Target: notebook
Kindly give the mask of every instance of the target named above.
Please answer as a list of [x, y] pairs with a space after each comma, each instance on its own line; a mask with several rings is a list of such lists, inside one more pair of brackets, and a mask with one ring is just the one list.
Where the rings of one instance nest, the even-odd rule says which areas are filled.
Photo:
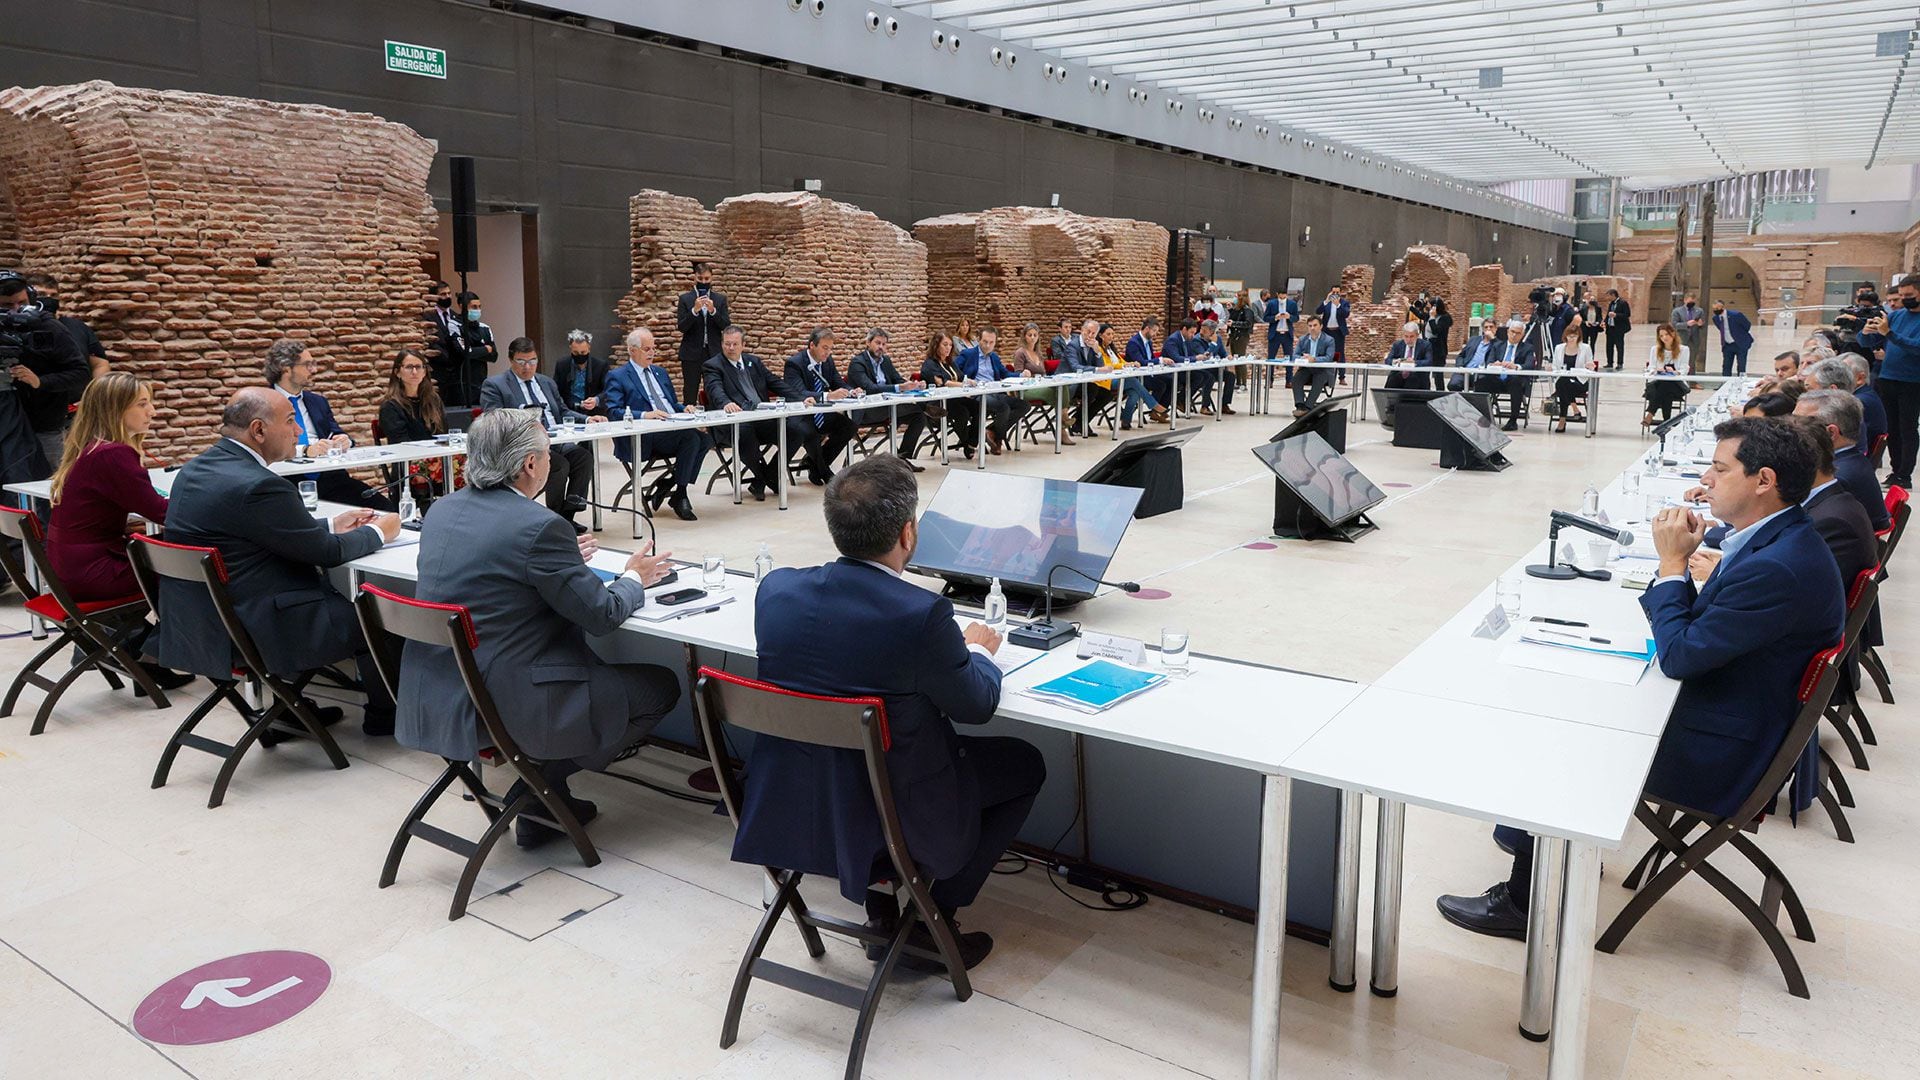
[[1102, 712], [1165, 682], [1167, 677], [1163, 674], [1146, 672], [1102, 659], [1092, 661], [1076, 670], [1026, 689], [1023, 693], [1035, 698], [1089, 713]]

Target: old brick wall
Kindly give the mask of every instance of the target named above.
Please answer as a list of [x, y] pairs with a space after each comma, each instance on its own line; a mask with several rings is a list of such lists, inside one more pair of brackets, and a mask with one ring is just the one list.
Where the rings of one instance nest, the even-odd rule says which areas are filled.
[[693, 259], [712, 258], [715, 287], [727, 296], [730, 318], [747, 332], [747, 350], [776, 365], [802, 346], [814, 326], [829, 326], [841, 336], [837, 352], [842, 361], [860, 348], [867, 327], [882, 326], [892, 332], [896, 356], [916, 356], [926, 334], [927, 249], [903, 230], [853, 206], [803, 192], [757, 193], [726, 199], [710, 212], [693, 200], [647, 190], [630, 200], [634, 289], [616, 305], [616, 319], [623, 332], [643, 323], [654, 331], [663, 363], [678, 376], [674, 301], [689, 285]]
[[[1101, 320], [1129, 333], [1148, 314], [1160, 313], [1165, 304], [1168, 234], [1161, 226], [1137, 220], [1089, 217], [1051, 208], [1007, 207], [926, 219], [914, 224], [914, 234], [928, 250], [928, 311], [932, 325], [949, 332], [963, 316], [977, 326], [996, 325], [1004, 335], [1015, 334], [1027, 320], [1040, 324], [1044, 340], [1052, 337], [1061, 318]], [[1196, 266], [1204, 262], [1204, 245], [1199, 245]]]
[[180, 459], [210, 444], [224, 398], [240, 386], [258, 384], [266, 347], [281, 335], [306, 338], [326, 365], [314, 388], [328, 395], [343, 426], [365, 442], [393, 351], [425, 341], [423, 258], [433, 251], [434, 209], [425, 185], [435, 146], [410, 129], [374, 116], [314, 106], [91, 83], [0, 91], [0, 186], [11, 215], [0, 215], [0, 253], [11, 247], [26, 268], [47, 271], [61, 282], [63, 309], [90, 322], [118, 367], [156, 382], [156, 425], [147, 446], [159, 458]]
[[1430, 296], [1444, 300], [1453, 319], [1447, 350], [1450, 355], [1464, 345], [1467, 332], [1467, 277], [1470, 260], [1466, 254], [1440, 245], [1428, 244], [1410, 247], [1402, 258], [1394, 262], [1390, 269], [1387, 300], [1399, 307], [1402, 312], [1409, 310], [1413, 299], [1423, 290]]
[[1371, 264], [1351, 264], [1342, 268], [1339, 283], [1345, 296], [1351, 304], [1372, 303], [1375, 297], [1375, 270]]

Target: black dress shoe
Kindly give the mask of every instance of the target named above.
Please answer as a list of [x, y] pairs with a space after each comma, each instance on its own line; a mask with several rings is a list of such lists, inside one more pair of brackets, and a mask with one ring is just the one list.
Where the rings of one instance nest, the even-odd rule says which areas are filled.
[[[191, 673], [174, 671], [159, 664], [140, 659], [138, 662], [146, 675], [165, 692], [181, 688], [193, 682], [197, 677]], [[148, 696], [145, 687], [136, 682], [132, 685], [135, 698], [144, 698]]]
[[569, 521], [576, 535], [585, 535], [590, 531], [588, 527], [576, 521]]
[[1502, 881], [1478, 896], [1443, 895], [1437, 899], [1437, 907], [1444, 918], [1458, 926], [1484, 935], [1524, 940], [1528, 917], [1515, 903], [1509, 893], [1508, 884]]
[[756, 502], [764, 502], [766, 497], [767, 486], [760, 481], [756, 480], [751, 482], [747, 486], [748, 492]]
[[[529, 809], [514, 819], [516, 846], [526, 850], [565, 836], [563, 831], [531, 819], [527, 813], [544, 815], [547, 811], [544, 805], [536, 800]], [[597, 806], [590, 801], [563, 795], [576, 818], [583, 827], [597, 817]], [[508, 791], [504, 801], [511, 802], [518, 793], [526, 790], [523, 784], [517, 782]]]
[[[993, 945], [992, 937], [985, 932], [962, 932], [957, 922], [950, 921], [964, 968], [971, 971], [991, 952]], [[924, 922], [917, 922], [908, 935], [906, 943], [908, 947], [922, 950], [937, 957], [938, 949], [930, 932]], [[898, 962], [899, 966], [922, 972], [945, 973], [944, 965], [937, 959], [925, 959], [903, 951]], [[884, 945], [868, 944], [866, 950], [868, 960], [877, 963], [884, 958], [886, 949]], [[869, 919], [868, 927], [884, 934], [892, 935], [895, 923], [879, 923]]]
[[696, 521], [697, 517], [693, 510], [689, 498], [683, 492], [672, 499], [671, 507], [676, 516], [685, 521]]
[[395, 729], [395, 717], [391, 711], [382, 715], [369, 713], [363, 716], [362, 731], [366, 736], [379, 738], [392, 737]]
[[1514, 844], [1501, 831], [1495, 830], [1492, 836], [1497, 848], [1509, 856], [1513, 856], [1516, 852]]
[[1516, 421], [1510, 420], [1503, 425], [1502, 430], [1510, 432], [1518, 430], [1518, 426]]
[[561, 511], [566, 514], [578, 513], [588, 508], [588, 502], [584, 497], [575, 495], [568, 495], [563, 500]]
[[921, 466], [909, 459], [903, 459], [912, 473], [922, 473], [926, 471], [925, 467]]

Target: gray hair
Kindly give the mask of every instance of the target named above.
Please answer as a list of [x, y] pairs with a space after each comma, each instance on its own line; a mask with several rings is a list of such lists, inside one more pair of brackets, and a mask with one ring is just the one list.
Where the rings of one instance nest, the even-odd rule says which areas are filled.
[[874, 327], [867, 331], [865, 337], [866, 342], [870, 343], [876, 340], [890, 340], [890, 334], [885, 328]]
[[817, 326], [809, 334], [807, 340], [807, 346], [814, 346], [836, 338], [836, 333], [828, 326]]
[[630, 348], [639, 348], [643, 335], [650, 341], [653, 337], [651, 330], [643, 326], [635, 329], [627, 334], [623, 343]]
[[1850, 392], [1855, 384], [1853, 371], [1846, 362], [1837, 358], [1818, 361], [1802, 376], [1811, 380], [1815, 389], [1842, 389]]
[[1401, 333], [1418, 333], [1420, 329], [1420, 324], [1413, 321], [1409, 321], [1403, 325]]
[[268, 386], [277, 386], [288, 370], [295, 366], [300, 356], [311, 347], [301, 339], [283, 338], [274, 342], [267, 351], [263, 372]]
[[580, 342], [591, 343], [593, 339], [591, 333], [576, 328], [568, 332], [566, 338], [569, 343]]
[[1857, 385], [1871, 376], [1871, 370], [1869, 362], [1864, 356], [1854, 352], [1848, 352], [1836, 358], [1847, 365], [1853, 377], [1853, 384]]
[[1799, 402], [1811, 404], [1814, 410], [1811, 414], [1819, 423], [1831, 426], [1836, 429], [1840, 438], [1856, 443], [1860, 437], [1863, 413], [1859, 400], [1851, 392], [1834, 389], [1819, 389], [1800, 395]]
[[914, 518], [917, 507], [918, 489], [912, 472], [903, 458], [890, 454], [874, 454], [840, 471], [826, 486], [823, 503], [826, 524], [837, 549], [847, 558], [875, 560], [893, 550], [906, 524]]
[[480, 489], [493, 489], [509, 486], [528, 457], [548, 450], [549, 440], [538, 414], [530, 410], [500, 408], [488, 411], [472, 423], [467, 433], [467, 461], [465, 475], [468, 485]]

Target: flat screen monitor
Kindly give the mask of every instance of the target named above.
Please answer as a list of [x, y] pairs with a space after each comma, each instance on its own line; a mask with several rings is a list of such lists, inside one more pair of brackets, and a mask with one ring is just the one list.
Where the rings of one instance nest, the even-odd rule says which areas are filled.
[[1459, 434], [1483, 457], [1491, 457], [1511, 442], [1511, 438], [1495, 426], [1492, 418], [1474, 407], [1460, 394], [1454, 393], [1426, 402], [1428, 409]]
[[1385, 501], [1386, 495], [1316, 433], [1309, 433], [1254, 447], [1252, 452], [1328, 525], [1338, 525]]
[[[1333, 415], [1337, 410], [1344, 413], [1347, 403], [1359, 400], [1361, 395], [1357, 392], [1326, 399], [1314, 406], [1269, 438], [1268, 442], [1278, 442], [1311, 431], [1325, 434], [1330, 423], [1336, 419]], [[1344, 444], [1345, 416], [1337, 418], [1341, 436], [1340, 441]]]
[[1025, 585], [1027, 591], [1045, 591], [1049, 569], [1061, 563], [1074, 569], [1055, 572], [1053, 590], [1058, 597], [1083, 599], [1092, 596], [1097, 586], [1090, 578], [1102, 578], [1134, 514], [1142, 491], [1134, 488], [998, 473], [950, 471], [919, 520], [919, 544], [908, 567], [916, 572], [981, 585], [996, 577], [1009, 589]]
[[1199, 426], [1190, 426], [1125, 440], [1118, 443], [1098, 462], [1084, 473], [1080, 479], [1081, 483], [1100, 483], [1111, 478], [1124, 469], [1140, 456], [1157, 449], [1179, 447], [1196, 437], [1204, 429]]

